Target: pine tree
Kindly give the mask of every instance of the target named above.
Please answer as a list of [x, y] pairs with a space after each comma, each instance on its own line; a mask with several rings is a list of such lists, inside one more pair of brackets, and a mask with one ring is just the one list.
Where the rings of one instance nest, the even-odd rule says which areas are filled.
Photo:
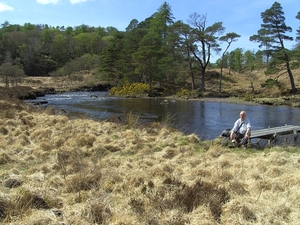
[[271, 8], [261, 13], [261, 18], [263, 19], [263, 23], [260, 30], [258, 30], [258, 34], [250, 37], [250, 41], [255, 41], [260, 43], [259, 47], [265, 46], [267, 47], [265, 51], [266, 55], [271, 55], [271, 61], [265, 73], [268, 74], [272, 74], [277, 73], [283, 70], [287, 72], [290, 80], [291, 88], [292, 93], [298, 92], [295, 86], [294, 79], [290, 66], [291, 57], [290, 52], [284, 45], [284, 41], [292, 41], [293, 37], [286, 35], [286, 32], [291, 32], [292, 28], [286, 25], [285, 22], [284, 12], [282, 10], [281, 3], [275, 2]]

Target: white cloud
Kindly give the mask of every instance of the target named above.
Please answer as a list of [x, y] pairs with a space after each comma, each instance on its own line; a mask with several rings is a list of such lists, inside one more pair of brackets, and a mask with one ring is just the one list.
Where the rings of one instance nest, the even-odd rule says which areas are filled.
[[8, 4], [4, 2], [0, 2], [0, 12], [6, 11], [10, 11], [14, 10], [14, 8], [8, 5], [6, 5]]
[[44, 4], [56, 4], [61, 0], [37, 0], [37, 3]]
[[71, 4], [84, 3], [82, 2], [91, 1], [89, 0], [69, 0]]

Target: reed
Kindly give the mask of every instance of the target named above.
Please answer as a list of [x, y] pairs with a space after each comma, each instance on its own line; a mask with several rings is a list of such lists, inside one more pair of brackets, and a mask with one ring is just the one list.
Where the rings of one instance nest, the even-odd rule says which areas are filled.
[[136, 127], [139, 123], [139, 116], [132, 113], [134, 112], [131, 111], [127, 113], [126, 116], [126, 127], [127, 129], [136, 128]]

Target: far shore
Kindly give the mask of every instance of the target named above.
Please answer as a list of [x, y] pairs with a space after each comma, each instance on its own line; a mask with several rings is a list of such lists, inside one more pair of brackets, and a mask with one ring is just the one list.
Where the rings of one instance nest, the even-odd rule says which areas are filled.
[[[34, 99], [38, 97], [42, 97], [46, 94], [50, 93], [53, 94], [57, 93], [61, 93], [61, 91], [56, 92], [54, 88], [48, 88], [36, 89], [29, 86], [17, 86], [19, 87], [14, 87], [7, 89], [4, 87], [0, 87], [0, 97], [3, 98], [12, 98], [22, 100], [29, 100]], [[175, 96], [171, 95], [169, 96], [161, 96], [156, 98], [161, 99], [167, 99], [189, 101], [193, 101], [220, 102], [236, 104], [253, 105], [260, 105], [263, 103], [259, 103], [254, 101], [247, 101], [235, 96], [227, 97], [218, 97], [208, 96], [195, 98], [191, 98], [185, 97], [187, 98], [182, 98]], [[278, 105], [275, 100], [274, 104], [272, 99], [271, 97], [269, 101], [268, 99], [266, 104], [273, 105]], [[80, 89], [82, 88], [77, 88], [75, 91], [83, 91], [85, 91]], [[71, 90], [66, 90], [62, 92], [74, 91], [74, 90], [74, 89], [73, 89]], [[151, 97], [147, 97], [144, 96], [140, 98], [149, 98]], [[93, 91], [91, 90], [91, 92], [95, 92]]]
[[198, 98], [192, 99], [187, 99], [190, 101], [202, 101], [217, 102], [221, 102], [237, 104], [254, 105], [259, 105], [258, 103], [251, 101], [245, 101], [236, 97], [228, 97], [224, 98], [216, 97], [217, 98], [211, 97], [206, 97], [202, 98]]

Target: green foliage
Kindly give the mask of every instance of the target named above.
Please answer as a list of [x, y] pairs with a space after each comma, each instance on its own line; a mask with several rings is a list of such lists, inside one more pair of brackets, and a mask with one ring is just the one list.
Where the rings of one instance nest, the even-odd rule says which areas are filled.
[[176, 94], [177, 97], [182, 98], [193, 98], [198, 97], [198, 91], [196, 90], [191, 91], [183, 88], [181, 88]]
[[12, 62], [19, 58], [26, 75], [47, 75], [52, 72], [63, 66], [68, 62], [84, 55], [85, 54], [100, 54], [107, 44], [107, 42], [102, 38], [109, 33], [100, 27], [96, 28], [83, 25], [76, 27], [75, 31], [70, 27], [66, 28], [62, 27], [50, 27], [47, 25], [35, 25], [27, 23], [23, 26], [10, 25], [8, 22], [4, 27], [0, 28], [0, 65], [6, 61], [3, 56], [10, 53]]
[[110, 94], [112, 95], [125, 97], [126, 96], [140, 96], [148, 94], [149, 90], [149, 86], [147, 84], [141, 83], [133, 83], [125, 82], [125, 84], [121, 87], [112, 87], [110, 90]]
[[[243, 73], [245, 68], [251, 71], [262, 68], [267, 60], [272, 59], [272, 63], [283, 63], [290, 59], [286, 52], [281, 52], [280, 61], [276, 61], [273, 54], [275, 50], [280, 50], [282, 42], [277, 39], [281, 37], [283, 41], [292, 39], [284, 34], [291, 29], [285, 25], [282, 9], [279, 3], [275, 2], [271, 8], [262, 13], [263, 22], [262, 29], [252, 37], [253, 41], [260, 42], [260, 46], [271, 50], [258, 54], [238, 48], [233, 52], [229, 54], [226, 49], [240, 36], [232, 31], [223, 36], [225, 29], [221, 21], [208, 26], [206, 15], [192, 14], [186, 23], [175, 21], [169, 4], [164, 2], [158, 10], [143, 21], [139, 22], [135, 19], [131, 21], [125, 31], [119, 31], [113, 27], [92, 27], [83, 24], [75, 27], [51, 27], [47, 25], [36, 25], [27, 23], [22, 26], [10, 24], [6, 21], [0, 29], [0, 65], [7, 62], [5, 55], [10, 54], [11, 58], [10, 62], [19, 61], [18, 67], [23, 70], [26, 75], [32, 75], [36, 76], [54, 74], [62, 76], [70, 76], [74, 80], [83, 80], [82, 76], [78, 75], [78, 71], [98, 68], [102, 79], [113, 85], [120, 85], [126, 81], [140, 83], [149, 83], [150, 90], [153, 82], [163, 85], [172, 83], [184, 85], [188, 82], [193, 90], [197, 89], [196, 85], [200, 85], [201, 92], [205, 91], [206, 70], [211, 66], [210, 57], [212, 53], [221, 51], [220, 42], [227, 42], [228, 44], [221, 61], [217, 60], [216, 65]], [[290, 64], [295, 68], [299, 66], [299, 54], [295, 51]], [[273, 72], [280, 67], [270, 67], [269, 72]], [[180, 93], [180, 95], [191, 96], [191, 93]], [[299, 29], [296, 37], [299, 41]], [[299, 12], [296, 18], [300, 19]]]
[[247, 92], [244, 96], [244, 100], [247, 101], [252, 101], [254, 97], [254, 94], [252, 93]]
[[281, 4], [275, 1], [272, 6], [272, 7], [261, 13], [261, 17], [263, 21], [261, 25], [261, 29], [256, 33], [258, 34], [250, 36], [250, 41], [255, 41], [260, 43], [259, 47], [265, 47], [264, 53], [266, 57], [272, 59], [266, 74], [271, 74], [276, 73], [280, 71], [286, 71], [289, 76], [291, 87], [291, 92], [296, 92], [297, 90], [295, 86], [294, 79], [290, 66], [291, 60], [291, 55], [289, 50], [284, 47], [284, 41], [292, 41], [293, 37], [286, 35], [286, 32], [291, 32], [292, 28], [286, 25], [285, 20], [284, 13], [282, 10]]
[[25, 76], [24, 72], [23, 70], [18, 68], [10, 63], [5, 63], [0, 66], [0, 76], [2, 80], [6, 85], [8, 88], [11, 83], [11, 86], [17, 86]]
[[243, 65], [243, 50], [242, 48], [238, 48], [236, 49], [230, 53], [230, 57], [229, 60], [230, 60], [229, 62], [230, 68], [239, 73], [241, 73]]
[[265, 83], [261, 84], [261, 87], [270, 89], [274, 87], [275, 86], [279, 87], [280, 86], [278, 81], [270, 78], [266, 80]]
[[[293, 49], [291, 53], [292, 55], [292, 59], [293, 59], [291, 63], [291, 68], [293, 69], [300, 68], [300, 44], [298, 44], [298, 46], [294, 49]], [[299, 38], [300, 40], [300, 35]]]
[[210, 26], [206, 26], [207, 24], [207, 20], [206, 15], [200, 15], [195, 13], [190, 16], [189, 23], [191, 26], [190, 32], [187, 33], [192, 37], [188, 41], [188, 49], [197, 60], [198, 65], [201, 69], [201, 85], [200, 87], [201, 91], [205, 91], [205, 72], [210, 62], [209, 61], [211, 51], [220, 52], [220, 44], [218, 43], [219, 37], [217, 37], [224, 32], [225, 28], [221, 22], [216, 22]]
[[179, 91], [175, 94], [179, 97], [185, 96], [189, 96], [190, 92], [189, 90], [181, 88], [180, 91]]
[[[296, 29], [297, 33], [296, 39], [299, 43], [300, 39], [300, 27], [298, 27], [297, 31]], [[300, 20], [300, 12], [299, 10], [296, 16], [296, 19]]]
[[292, 102], [292, 107], [299, 107], [300, 109], [300, 102], [294, 102], [293, 104]]
[[67, 63], [61, 68], [57, 71], [57, 75], [62, 76], [69, 76], [73, 74], [74, 73], [84, 70], [90, 70], [98, 67], [98, 66], [100, 62], [100, 57], [97, 55], [86, 54], [78, 58], [73, 60]]

